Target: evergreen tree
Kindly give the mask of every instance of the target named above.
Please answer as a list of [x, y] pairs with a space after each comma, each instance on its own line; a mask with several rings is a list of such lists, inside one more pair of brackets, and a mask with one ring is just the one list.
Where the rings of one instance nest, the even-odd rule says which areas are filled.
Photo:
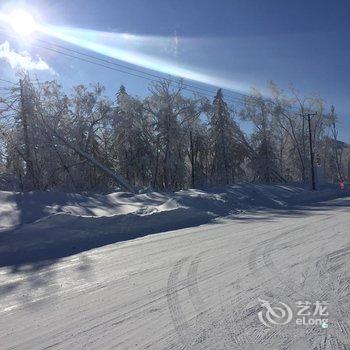
[[211, 182], [219, 184], [228, 184], [234, 182], [236, 174], [239, 174], [240, 170], [240, 166], [244, 158], [244, 152], [242, 152], [242, 147], [237, 140], [238, 138], [238, 127], [234, 121], [231, 112], [223, 98], [223, 94], [221, 89], [219, 89], [214, 99], [210, 113], [209, 129], [210, 141], [212, 150], [211, 173]]

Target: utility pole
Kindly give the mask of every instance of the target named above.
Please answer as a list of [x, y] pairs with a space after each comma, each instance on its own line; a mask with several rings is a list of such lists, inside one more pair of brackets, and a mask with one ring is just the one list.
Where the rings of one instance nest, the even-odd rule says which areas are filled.
[[316, 190], [315, 178], [314, 163], [314, 158], [312, 140], [312, 136], [311, 121], [311, 117], [312, 117], [318, 114], [316, 113], [304, 113], [303, 112], [302, 117], [307, 117], [308, 122], [309, 136], [309, 142], [310, 158], [311, 178], [311, 186], [312, 190]]

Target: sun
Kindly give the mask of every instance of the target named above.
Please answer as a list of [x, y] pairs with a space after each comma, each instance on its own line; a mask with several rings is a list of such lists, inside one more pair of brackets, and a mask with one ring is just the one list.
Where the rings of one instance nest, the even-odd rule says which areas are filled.
[[8, 21], [15, 32], [20, 35], [26, 37], [33, 33], [37, 29], [37, 25], [32, 15], [29, 13], [23, 10], [15, 10], [9, 14], [8, 17]]

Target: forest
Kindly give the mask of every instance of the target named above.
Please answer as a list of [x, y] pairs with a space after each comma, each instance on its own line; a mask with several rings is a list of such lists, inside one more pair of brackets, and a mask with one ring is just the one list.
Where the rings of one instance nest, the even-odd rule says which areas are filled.
[[[58, 190], [74, 192], [112, 191], [119, 188], [131, 191], [146, 188], [169, 191], [190, 188], [225, 185], [240, 182], [283, 183], [309, 183], [311, 171], [310, 138], [315, 164], [317, 180], [332, 183], [348, 178], [349, 158], [349, 147], [338, 139], [338, 124], [335, 107], [328, 106], [320, 96], [303, 96], [293, 88], [284, 91], [272, 82], [268, 83], [266, 95], [255, 89], [240, 99], [232, 100], [219, 88], [212, 99], [195, 92], [190, 94], [183, 81], [166, 79], [150, 84], [147, 96], [142, 98], [129, 94], [125, 86], [117, 86], [116, 93], [108, 96], [104, 87], [98, 84], [75, 86], [68, 94], [57, 81], [42, 82], [22, 72], [17, 83], [0, 89], [0, 185], [3, 190], [31, 191], [36, 190]], [[305, 115], [312, 112], [309, 125]]]

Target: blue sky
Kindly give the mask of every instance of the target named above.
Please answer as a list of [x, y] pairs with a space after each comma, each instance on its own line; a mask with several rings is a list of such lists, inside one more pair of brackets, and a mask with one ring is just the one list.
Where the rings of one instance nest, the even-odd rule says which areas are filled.
[[[72, 0], [51, 1], [33, 0], [28, 1], [8, 1], [6, 7], [23, 7], [29, 9], [43, 22], [64, 28], [83, 29], [93, 31], [86, 34], [88, 38], [96, 38], [96, 31], [117, 33], [109, 36], [105, 33], [101, 42], [105, 45], [119, 45], [123, 48], [151, 56], [150, 61], [160, 59], [174, 66], [182, 66], [206, 76], [215, 83], [223, 81], [231, 83], [234, 88], [245, 91], [252, 86], [263, 88], [270, 79], [285, 89], [291, 84], [302, 93], [320, 94], [330, 104], [335, 104], [342, 123], [341, 137], [349, 142], [350, 128], [349, 103], [350, 71], [348, 67], [350, 60], [350, 0], [329, 1], [301, 0], [286, 1], [276, 0], [220, 0], [216, 1], [200, 0], [126, 0], [108, 1]], [[9, 44], [16, 50], [27, 50], [35, 59], [39, 56], [59, 75], [58, 79], [67, 87], [78, 83], [99, 82], [105, 84], [110, 94], [114, 93], [122, 82], [130, 93], [141, 95], [147, 94], [148, 81], [118, 72], [112, 71], [36, 48], [29, 44], [23, 45], [11, 39]], [[8, 78], [13, 75], [11, 67], [1, 64], [0, 73]], [[36, 74], [45, 78], [51, 75], [47, 70]], [[130, 33], [132, 38], [117, 37], [121, 33]], [[195, 85], [215, 89], [211, 86], [191, 82]], [[73, 48], [77, 47], [61, 42], [65, 46]], [[152, 73], [162, 74], [139, 68]], [[1, 37], [2, 43], [6, 37]]]

